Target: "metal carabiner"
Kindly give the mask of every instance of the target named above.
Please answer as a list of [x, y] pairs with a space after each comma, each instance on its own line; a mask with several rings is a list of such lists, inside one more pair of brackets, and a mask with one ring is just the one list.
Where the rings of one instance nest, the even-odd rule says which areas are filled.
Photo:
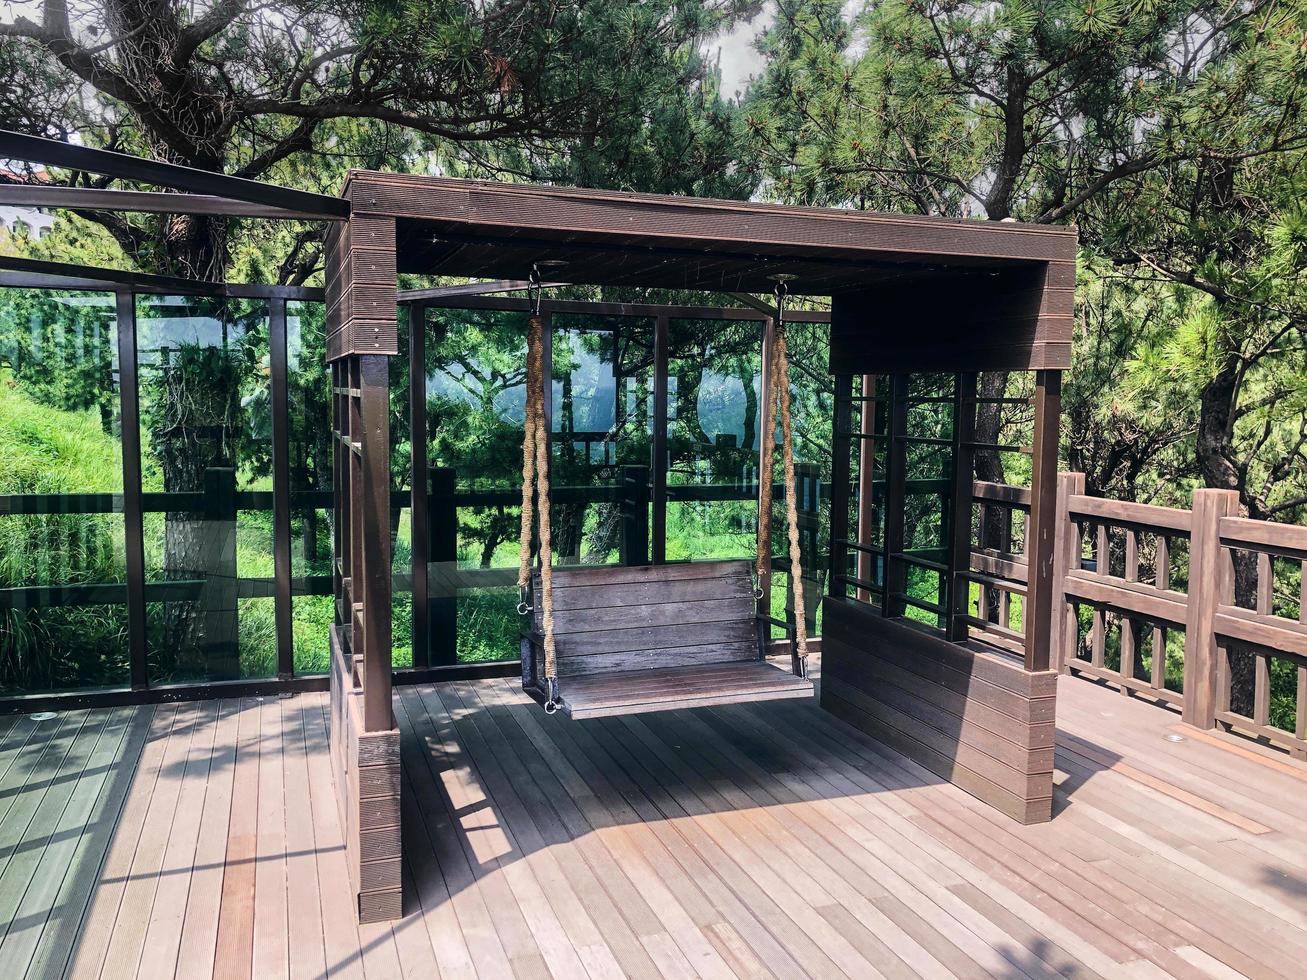
[[776, 302], [777, 317], [776, 315], [776, 326], [779, 328], [784, 326], [784, 308], [785, 300], [788, 295], [788, 286], [785, 278], [777, 275], [773, 291]]
[[528, 279], [528, 295], [531, 305], [531, 316], [540, 317], [542, 298], [542, 284], [538, 265], [533, 262]]
[[520, 616], [524, 616], [530, 614], [533, 610], [533, 605], [527, 602], [528, 590], [526, 586], [519, 586], [519, 602], [517, 605], [517, 611]]
[[550, 678], [547, 682], [549, 686], [549, 693], [544, 705], [544, 708], [547, 715], [552, 715], [558, 712], [562, 706], [562, 702], [559, 696], [556, 678]]

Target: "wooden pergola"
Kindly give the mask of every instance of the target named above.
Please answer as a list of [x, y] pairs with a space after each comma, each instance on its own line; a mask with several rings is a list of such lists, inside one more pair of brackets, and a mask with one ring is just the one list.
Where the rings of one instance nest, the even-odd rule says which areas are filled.
[[[334, 382], [337, 624], [333, 632], [332, 746], [352, 880], [362, 920], [396, 917], [401, 913], [400, 736], [392, 714], [388, 358], [397, 356], [397, 273], [522, 279], [536, 262], [558, 262], [548, 277], [559, 282], [747, 293], [769, 292], [777, 275], [788, 276], [791, 293], [831, 296], [830, 370], [836, 386], [829, 593], [824, 600], [822, 706], [1025, 823], [1049, 819], [1052, 799], [1052, 717], [1056, 674], [1049, 669], [1054, 603], [1056, 473], [1061, 372], [1070, 365], [1076, 240], [1073, 229], [470, 181], [354, 171], [345, 184], [350, 218], [330, 228], [327, 253], [328, 352]], [[1032, 371], [1036, 374], [1023, 646], [1007, 651], [970, 635], [972, 455], [986, 448], [973, 438], [978, 371]], [[909, 375], [924, 372], [954, 374], [952, 437], [942, 447], [952, 460], [952, 521], [940, 560], [915, 558], [903, 549], [907, 450], [917, 439], [908, 431]], [[883, 541], [873, 543], [871, 521], [849, 529], [850, 494], [870, 501], [871, 467], [850, 471], [851, 444], [876, 437], [870, 414], [876, 403], [887, 413]], [[905, 618], [907, 568], [929, 566], [942, 582], [938, 630]], [[868, 379], [890, 374], [890, 391], [875, 392]], [[893, 681], [893, 706], [871, 695]], [[939, 715], [950, 717], [953, 730], [940, 737]]]

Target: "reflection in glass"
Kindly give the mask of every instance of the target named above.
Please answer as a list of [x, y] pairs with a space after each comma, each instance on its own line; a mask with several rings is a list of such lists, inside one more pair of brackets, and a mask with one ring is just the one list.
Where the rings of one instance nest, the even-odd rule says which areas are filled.
[[251, 565], [263, 572], [266, 550], [240, 557], [241, 543], [271, 540], [271, 511], [243, 511], [238, 521], [237, 490], [271, 489], [271, 422], [266, 301], [168, 296], [137, 297], [138, 362], [142, 432], [142, 465], [145, 490], [168, 494], [166, 512], [144, 515], [147, 584], [147, 653], [152, 683], [275, 675], [275, 638], [272, 603], [241, 596], [237, 569]]
[[292, 541], [291, 551], [293, 659], [295, 673], [324, 673], [329, 669], [330, 631], [334, 613], [331, 592], [331, 512], [332, 474], [331, 379], [326, 357], [325, 305], [317, 302], [293, 301], [286, 303], [288, 414]]
[[0, 288], [0, 497], [8, 498], [0, 518], [0, 694], [124, 684], [128, 677], [128, 657], [121, 455], [115, 298], [110, 294]]
[[666, 557], [669, 561], [748, 557], [756, 552], [757, 469], [761, 419], [761, 324], [757, 321], [674, 319], [669, 323], [668, 404], [668, 492]]
[[[516, 569], [525, 395], [526, 317], [524, 313], [476, 310], [430, 309], [426, 345], [428, 453], [431, 466], [452, 469], [458, 493], [476, 492], [480, 499], [474, 505], [455, 508], [449, 499], [433, 506], [432, 523], [454, 519], [457, 524], [454, 561], [461, 581], [475, 582], [479, 587], [453, 589], [456, 606], [456, 656], [459, 661], [511, 659], [517, 655], [517, 600], [512, 569]], [[431, 587], [437, 601], [449, 600], [449, 556], [433, 555]], [[448, 638], [434, 637], [433, 643], [449, 643]], [[439, 661], [445, 651], [434, 651], [433, 660]]]
[[[551, 511], [555, 564], [648, 563], [648, 471], [651, 455], [652, 413], [653, 322], [647, 319], [615, 316], [555, 315], [553, 319], [551, 478], [555, 486], [574, 488], [617, 487], [623, 495], [609, 501], [574, 493], [569, 500], [556, 495]], [[640, 467], [624, 474], [623, 467]]]

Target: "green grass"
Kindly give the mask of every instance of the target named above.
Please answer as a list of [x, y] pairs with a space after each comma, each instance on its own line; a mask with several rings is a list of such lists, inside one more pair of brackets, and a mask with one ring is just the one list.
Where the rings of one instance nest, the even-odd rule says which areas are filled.
[[[121, 489], [121, 448], [115, 439], [103, 432], [95, 412], [63, 411], [43, 406], [28, 397], [5, 371], [0, 373], [0, 494], [111, 492]], [[127, 679], [126, 611], [124, 606], [104, 605], [0, 610], [0, 690], [37, 690], [122, 683]], [[113, 514], [13, 515], [0, 520], [0, 587], [110, 583], [124, 580], [123, 517]]]

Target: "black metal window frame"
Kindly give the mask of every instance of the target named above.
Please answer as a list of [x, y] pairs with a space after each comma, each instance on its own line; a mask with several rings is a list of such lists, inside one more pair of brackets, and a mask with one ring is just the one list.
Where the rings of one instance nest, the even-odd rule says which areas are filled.
[[[408, 308], [409, 348], [410, 492], [396, 492], [391, 507], [410, 506], [413, 612], [413, 668], [396, 669], [395, 675], [410, 674], [437, 680], [451, 671], [464, 672], [471, 666], [456, 662], [456, 615], [450, 595], [432, 595], [428, 587], [430, 563], [454, 561], [456, 550], [456, 515], [459, 507], [519, 504], [521, 489], [457, 491], [454, 471], [430, 465], [426, 427], [411, 424], [427, 410], [427, 373], [415, 367], [426, 363], [427, 312], [434, 310], [472, 310], [526, 314], [532, 307], [526, 298], [466, 294], [461, 288], [400, 291], [399, 306]], [[655, 565], [666, 562], [667, 507], [670, 502], [755, 500], [755, 492], [741, 486], [668, 486], [667, 428], [668, 424], [668, 333], [671, 320], [715, 320], [758, 323], [762, 343], [767, 344], [770, 307], [742, 296], [748, 307], [715, 307], [544, 299], [539, 308], [545, 323], [545, 360], [551, 361], [554, 315], [589, 315], [652, 320], [654, 325], [653, 442], [649, 467], [631, 467], [619, 486], [554, 487], [553, 499], [600, 504], [622, 499], [635, 511], [647, 502], [649, 517], [646, 557]], [[460, 571], [459, 579], [500, 585], [513, 570]], [[795, 309], [785, 314], [792, 323], [829, 323], [828, 312]], [[774, 626], [789, 630], [794, 624], [774, 617], [760, 606], [760, 614]], [[552, 386], [545, 385], [545, 416], [552, 417]], [[788, 559], [779, 555], [773, 560], [778, 571], [788, 571]], [[830, 500], [830, 484], [820, 483], [819, 499]], [[774, 499], [783, 499], [784, 483], [773, 485]], [[423, 494], [417, 474], [424, 474], [427, 492]], [[764, 596], [770, 596], [769, 581], [762, 582]], [[516, 670], [516, 659], [503, 662]], [[427, 603], [416, 601], [425, 591]]]
[[[72, 588], [95, 589], [97, 600], [127, 605], [129, 686], [18, 694], [0, 699], [0, 714], [56, 708], [106, 706], [218, 697], [269, 696], [327, 688], [328, 674], [295, 674], [291, 604], [295, 595], [333, 595], [332, 576], [292, 577], [292, 512], [297, 508], [332, 509], [334, 496], [330, 490], [291, 491], [289, 448], [289, 380], [286, 317], [288, 301], [325, 302], [322, 288], [209, 282], [16, 258], [0, 258], [0, 289], [59, 290], [103, 293], [115, 296], [117, 352], [120, 372], [118, 393], [123, 445], [123, 494], [0, 495], [0, 516], [57, 513], [123, 513], [125, 524], [125, 583]], [[147, 662], [146, 603], [162, 597], [169, 585], [145, 582], [143, 514], [187, 509], [199, 494], [146, 492], [142, 488], [136, 298], [148, 294], [261, 300], [267, 302], [272, 434], [272, 491], [236, 491], [237, 510], [272, 510], [274, 577], [242, 580], [243, 595], [273, 598], [276, 629], [276, 677], [151, 685]], [[428, 592], [428, 603], [414, 602], [413, 667], [394, 669], [395, 684], [514, 674], [517, 660], [458, 664], [454, 646], [455, 612], [448, 597], [429, 595], [427, 565], [456, 547], [455, 529], [435, 516], [458, 508], [519, 499], [519, 491], [456, 491], [452, 471], [428, 467], [425, 426], [417, 426], [412, 443], [413, 487], [391, 493], [391, 508], [410, 507], [413, 548], [409, 573], [395, 575], [394, 592]], [[545, 300], [541, 313], [643, 317], [654, 321], [654, 461], [646, 474], [629, 475], [642, 485], [629, 488], [650, 502], [650, 560], [665, 561], [666, 507], [671, 500], [746, 500], [753, 496], [745, 487], [668, 487], [665, 446], [667, 417], [667, 333], [670, 320], [693, 319], [769, 322], [762, 309]], [[530, 303], [524, 298], [470, 294], [455, 288], [401, 293], [399, 305], [409, 307], [410, 324], [424, 323], [425, 310], [458, 309], [527, 312]], [[426, 410], [426, 372], [409, 371], [408, 407], [412, 418]], [[39, 603], [51, 587], [9, 590], [5, 604]], [[425, 363], [426, 331], [410, 328], [411, 364]], [[575, 488], [588, 499], [610, 500], [627, 491], [626, 486]], [[793, 322], [825, 323], [830, 316], [821, 311], [793, 311]]]

